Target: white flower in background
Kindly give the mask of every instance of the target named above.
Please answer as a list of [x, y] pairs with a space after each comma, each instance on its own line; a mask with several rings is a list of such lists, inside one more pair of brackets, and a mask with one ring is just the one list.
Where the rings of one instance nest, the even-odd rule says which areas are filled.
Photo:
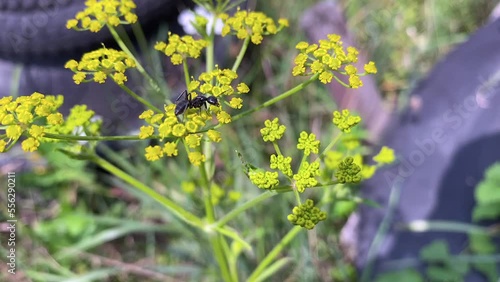
[[[214, 15], [201, 6], [196, 6], [194, 12], [190, 10], [185, 10], [181, 12], [178, 18], [178, 22], [183, 28], [186, 33], [192, 35], [199, 34], [196, 29], [195, 26], [196, 21], [196, 17], [201, 17], [207, 20], [206, 29], [206, 33], [210, 34], [212, 27], [214, 23], [213, 18], [214, 20]], [[220, 35], [223, 27], [223, 23], [221, 19], [217, 19], [215, 23], [215, 30], [214, 28], [215, 34]]]
[[[73, 129], [72, 134], [74, 135], [83, 136], [87, 136], [84, 130], [84, 127], [82, 126], [77, 126]], [[103, 120], [101, 116], [96, 114], [91, 118], [89, 119], [90, 123], [102, 122]], [[76, 141], [81, 145], [84, 145], [88, 143], [88, 141], [86, 140], [78, 140], [80, 141]]]

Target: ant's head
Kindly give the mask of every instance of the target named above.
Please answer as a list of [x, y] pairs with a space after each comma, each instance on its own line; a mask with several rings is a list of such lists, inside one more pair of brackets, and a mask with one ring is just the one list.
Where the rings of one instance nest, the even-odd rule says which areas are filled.
[[209, 104], [217, 106], [219, 106], [219, 104], [218, 99], [214, 96], [208, 96], [206, 100]]

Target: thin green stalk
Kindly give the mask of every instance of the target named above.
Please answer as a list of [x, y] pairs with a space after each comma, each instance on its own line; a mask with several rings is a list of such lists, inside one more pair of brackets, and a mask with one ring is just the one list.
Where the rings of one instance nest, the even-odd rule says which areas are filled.
[[184, 76], [186, 87], [190, 84], [189, 67], [188, 69], [187, 61], [185, 60], [183, 60], [183, 66]]
[[[223, 242], [224, 238], [218, 234], [206, 233], [208, 234], [210, 243], [214, 252], [215, 258], [217, 261], [222, 275], [225, 281], [233, 281], [229, 269], [228, 258], [230, 254], [226, 253], [225, 249], [223, 247]], [[210, 224], [215, 222], [215, 215], [210, 188], [210, 181], [207, 174], [205, 162], [200, 168], [202, 183], [203, 195], [206, 214], [207, 220]]]
[[[132, 24], [132, 30], [137, 41], [139, 45], [140, 50], [145, 54], [148, 52], [148, 41], [139, 22], [135, 22], [137, 23]], [[148, 56], [148, 62], [152, 61], [151, 60], [150, 56]]]
[[146, 71], [139, 61], [133, 54], [122, 40], [113, 26], [107, 24], [108, 29], [117, 43], [123, 51], [135, 61], [137, 69], [148, 81], [155, 91], [160, 92], [160, 88], [158, 84]]
[[326, 153], [326, 152], [330, 151], [331, 148], [337, 143], [341, 136], [342, 136], [343, 132], [340, 132], [325, 148], [317, 157], [315, 160], [316, 161], [318, 159], [323, 158]]
[[237, 56], [232, 68], [232, 71], [236, 72], [238, 68], [241, 63], [244, 56], [248, 47], [250, 41], [250, 37], [246, 37], [244, 41], [239, 53], [238, 56]]
[[264, 259], [260, 263], [254, 271], [246, 281], [256, 281], [262, 273], [266, 268], [266, 267], [270, 265], [281, 252], [284, 248], [286, 246], [291, 243], [291, 242], [300, 231], [302, 231], [302, 227], [296, 226], [291, 229]]
[[158, 113], [159, 113], [163, 112], [158, 108], [153, 105], [146, 100], [140, 96], [138, 95], [126, 86], [123, 84], [118, 84], [118, 83], [116, 84], [135, 99], [150, 109]]
[[390, 227], [390, 222], [391, 222], [395, 212], [396, 206], [399, 201], [401, 191], [400, 182], [396, 182], [391, 188], [389, 199], [388, 208], [371, 244], [368, 251], [366, 265], [362, 272], [360, 282], [370, 281], [373, 270], [375, 261], [375, 255], [378, 251], [382, 242]]
[[209, 41], [206, 51], [206, 71], [207, 73], [212, 71], [214, 67], [214, 36], [213, 31], [209, 36], [208, 43]]
[[210, 183], [204, 166], [203, 164], [200, 168], [202, 184], [203, 195], [205, 207], [206, 216], [209, 223], [211, 223], [215, 222], [214, 208], [213, 206], [211, 193], [210, 188]]
[[199, 218], [193, 214], [187, 211], [180, 206], [176, 204], [176, 203], [160, 194], [151, 188], [145, 185], [140, 181], [116, 167], [107, 161], [95, 155], [91, 160], [102, 168], [136, 188], [146, 194], [153, 199], [161, 204], [167, 209], [180, 219], [185, 222], [193, 226], [203, 229], [204, 225], [203, 221]]
[[[59, 140], [76, 141], [119, 141], [130, 140], [134, 141], [141, 140], [138, 136], [128, 136], [130, 135], [124, 136], [84, 136], [68, 135], [58, 134], [48, 133], [44, 133], [44, 137], [47, 138], [55, 139]], [[159, 136], [150, 136], [150, 137], [146, 139], [156, 139], [161, 137]]]
[[[235, 121], [246, 116], [258, 111], [264, 108], [274, 104], [302, 90], [308, 85], [314, 81], [319, 77], [319, 74], [315, 74], [306, 81], [283, 93], [271, 99], [256, 107], [239, 114], [232, 117], [232, 120]], [[219, 124], [214, 127], [214, 129], [215, 129], [223, 125]]]
[[267, 191], [248, 201], [232, 210], [219, 220], [216, 222], [216, 226], [222, 227], [231, 220], [246, 210], [255, 206], [259, 203], [263, 201], [276, 195], [278, 193], [270, 192], [272, 191]]

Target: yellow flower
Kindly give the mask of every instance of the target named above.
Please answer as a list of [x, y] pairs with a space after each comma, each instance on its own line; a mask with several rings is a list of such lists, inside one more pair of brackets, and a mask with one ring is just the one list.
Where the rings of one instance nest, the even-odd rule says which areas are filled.
[[235, 109], [241, 109], [243, 105], [242, 104], [243, 100], [240, 98], [232, 98], [229, 103], [230, 103], [230, 106]]
[[365, 73], [371, 74], [375, 74], [377, 73], [377, 69], [374, 62], [372, 61], [371, 61], [367, 64], [365, 64], [364, 69], [367, 72]]
[[8, 126], [6, 130], [6, 136], [11, 139], [16, 140], [20, 137], [23, 131], [21, 127], [22, 126], [16, 125], [10, 125], [12, 126]]
[[201, 165], [201, 163], [206, 161], [206, 159], [204, 155], [199, 152], [190, 152], [188, 155], [189, 160], [193, 165], [197, 166]]
[[221, 135], [220, 132], [213, 130], [208, 130], [207, 135], [210, 140], [217, 143], [221, 141], [222, 141]]
[[47, 117], [47, 123], [51, 125], [59, 125], [63, 123], [63, 115], [60, 113], [55, 113], [53, 114], [49, 114]]
[[6, 148], [7, 142], [3, 140], [0, 140], [0, 152], [4, 152]]
[[174, 125], [172, 130], [172, 134], [177, 137], [181, 137], [185, 134], [186, 130], [186, 127], [182, 124], [178, 124]]
[[105, 82], [106, 77], [107, 77], [105, 73], [101, 71], [97, 71], [99, 72], [95, 72], [94, 75], [93, 79], [94, 81], [99, 83], [101, 84]]
[[123, 85], [126, 80], [127, 82], [127, 77], [122, 72], [118, 72], [113, 75], [113, 80], [119, 85]]
[[373, 160], [379, 164], [379, 165], [388, 164], [394, 162], [395, 158], [394, 150], [386, 146], [383, 146], [380, 151], [377, 155], [373, 157]]
[[231, 121], [231, 117], [228, 113], [224, 111], [220, 111], [217, 115], [217, 119], [220, 123], [225, 124], [230, 123]]
[[279, 26], [277, 26], [273, 19], [268, 17], [263, 12], [243, 11], [239, 10], [231, 17], [225, 14], [220, 16], [224, 23], [224, 26], [222, 30], [222, 36], [225, 36], [231, 33], [236, 35], [237, 38], [242, 39], [250, 38], [252, 43], [257, 45], [261, 43], [264, 35], [268, 35], [275, 34], [283, 28], [288, 26], [288, 22], [285, 18], [278, 21]]
[[32, 152], [36, 150], [37, 150], [40, 145], [40, 143], [37, 139], [30, 137], [23, 141], [21, 145], [22, 149], [27, 152]]
[[149, 146], [145, 148], [146, 153], [145, 156], [148, 161], [155, 161], [160, 159], [163, 155], [163, 151], [161, 147], [157, 145], [155, 146]]
[[195, 148], [200, 146], [201, 142], [201, 136], [197, 134], [188, 134], [184, 139], [186, 143], [189, 148]]
[[349, 85], [353, 88], [358, 88], [362, 86], [363, 86], [363, 82], [361, 80], [358, 75], [351, 75], [349, 78]]
[[168, 43], [163, 42], [159, 42], [153, 47], [157, 50], [163, 53], [171, 58], [171, 62], [175, 65], [181, 64], [185, 58], [197, 58], [200, 56], [203, 49], [208, 46], [208, 41], [201, 39], [195, 40], [192, 36], [188, 35], [182, 36], [182, 37], [176, 34], [169, 33]]
[[248, 86], [244, 83], [239, 83], [237, 86], [237, 90], [241, 93], [248, 93], [250, 90]]
[[115, 82], [120, 85], [127, 81], [127, 78], [124, 73], [128, 68], [136, 67], [133, 61], [125, 52], [106, 48], [102, 48], [84, 54], [79, 62], [72, 60], [68, 61], [64, 66], [76, 73], [73, 75], [73, 79], [77, 85], [85, 81], [87, 73], [88, 74], [92, 75], [95, 82], [104, 83], [109, 74]]
[[43, 137], [44, 133], [44, 128], [43, 126], [33, 125], [30, 127], [29, 134], [34, 138], [38, 138]]
[[166, 123], [162, 123], [158, 128], [159, 136], [162, 138], [168, 137], [171, 134], [172, 130], [172, 126]]
[[141, 126], [140, 129], [139, 138], [141, 139], [145, 139], [153, 135], [154, 133], [154, 127], [150, 126]]
[[78, 85], [79, 84], [85, 80], [86, 78], [86, 74], [82, 72], [78, 72], [73, 75], [73, 79], [75, 83], [76, 84]]
[[[74, 19], [68, 20], [65, 28], [79, 30], [89, 30], [93, 32], [98, 32], [107, 24], [114, 26], [120, 24], [129, 24], [137, 22], [137, 15], [133, 13], [133, 9], [136, 7], [132, 0], [103, 0], [99, 1], [91, 0], [87, 0], [85, 3], [86, 8], [82, 11], [80, 11], [76, 14]], [[77, 26], [79, 22], [81, 26]]]
[[173, 156], [177, 156], [178, 154], [177, 144], [173, 142], [168, 142], [164, 144], [163, 152], [168, 156], [170, 157]]

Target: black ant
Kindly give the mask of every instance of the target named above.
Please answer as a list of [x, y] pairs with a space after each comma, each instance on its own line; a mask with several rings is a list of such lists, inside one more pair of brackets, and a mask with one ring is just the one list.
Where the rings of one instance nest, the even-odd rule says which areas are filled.
[[[220, 106], [217, 98], [213, 96], [206, 96], [199, 94], [195, 98], [191, 99], [191, 94], [187, 94], [187, 90], [184, 90], [175, 101], [176, 106], [175, 109], [175, 115], [180, 115], [184, 113], [187, 109], [194, 108], [199, 108], [200, 112], [203, 105], [207, 110], [208, 108], [206, 103], [216, 106]], [[182, 96], [185, 99], [180, 100]]]

